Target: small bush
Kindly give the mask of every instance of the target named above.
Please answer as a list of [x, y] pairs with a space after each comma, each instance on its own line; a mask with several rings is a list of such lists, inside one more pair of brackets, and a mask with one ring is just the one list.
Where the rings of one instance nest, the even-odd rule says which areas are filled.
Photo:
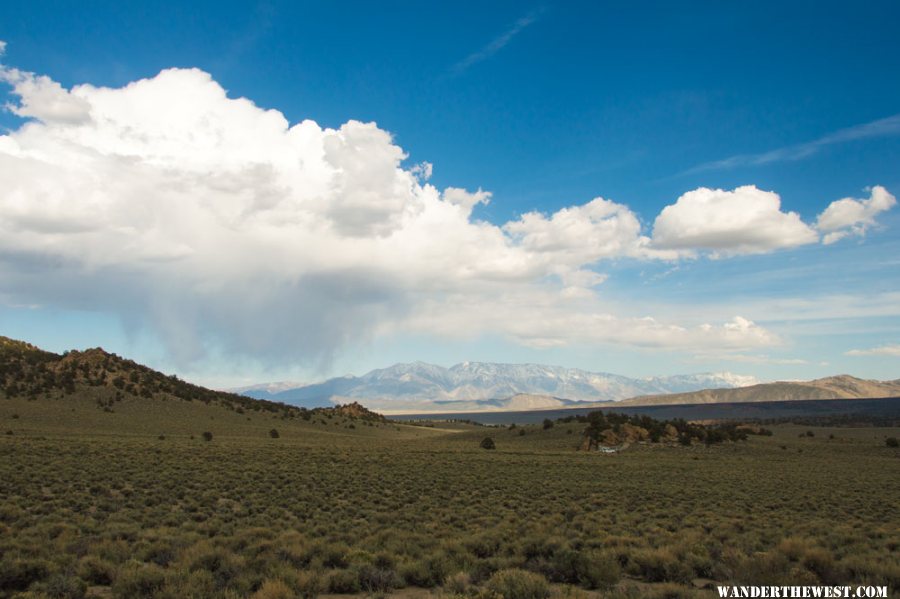
[[0, 590], [8, 591], [25, 590], [34, 582], [42, 580], [48, 576], [51, 566], [49, 561], [37, 559], [5, 559], [0, 562]]
[[668, 549], [647, 549], [635, 553], [631, 558], [636, 569], [636, 573], [648, 582], [676, 582], [685, 583], [689, 582], [693, 574], [692, 569], [682, 562]]
[[580, 585], [590, 589], [609, 588], [618, 583], [621, 574], [619, 565], [613, 557], [603, 555], [593, 552], [589, 553], [568, 549], [557, 553], [552, 559], [548, 576], [552, 581]]
[[294, 599], [296, 596], [292, 589], [281, 580], [266, 580], [258, 590], [252, 595], [251, 599]]
[[115, 577], [115, 566], [111, 563], [96, 556], [90, 555], [82, 558], [78, 565], [77, 572], [79, 577], [90, 584], [106, 586], [111, 585]]
[[133, 564], [120, 571], [112, 587], [113, 596], [121, 599], [144, 598], [151, 598], [165, 585], [165, 573], [163, 569], [153, 564]]
[[276, 439], [280, 437], [280, 435], [277, 429], [274, 428], [269, 431], [269, 436], [274, 439]]
[[495, 443], [491, 437], [486, 437], [480, 442], [480, 447], [484, 449], [491, 450], [495, 449]]
[[830, 552], [824, 549], [818, 548], [813, 548], [806, 553], [802, 560], [803, 566], [818, 577], [821, 583], [829, 585], [834, 584], [842, 578], [838, 569]]
[[202, 437], [204, 441], [211, 441], [213, 437], [212, 433], [208, 431], [202, 433]]
[[449, 593], [457, 595], [467, 595], [471, 586], [471, 578], [466, 572], [459, 572], [447, 577], [444, 582], [444, 590]]
[[546, 579], [542, 575], [514, 568], [499, 571], [492, 575], [486, 584], [487, 590], [492, 593], [505, 599], [547, 599], [550, 594], [550, 588]]
[[87, 584], [83, 581], [77, 578], [58, 573], [53, 575], [47, 580], [44, 591], [48, 597], [55, 599], [83, 599], [87, 590]]
[[360, 587], [365, 591], [370, 593], [377, 592], [386, 592], [391, 590], [400, 586], [401, 582], [398, 575], [394, 570], [379, 568], [371, 564], [364, 564], [358, 567], [357, 574]]
[[189, 572], [205, 571], [211, 573], [216, 589], [224, 589], [239, 575], [243, 568], [243, 559], [224, 548], [218, 547], [210, 547], [204, 541], [188, 549], [185, 556]]
[[297, 572], [296, 576], [295, 585], [300, 596], [304, 599], [315, 599], [321, 592], [325, 590], [325, 584], [318, 572], [306, 570]]
[[895, 448], [900, 447], [900, 441], [898, 441], [898, 438], [894, 437], [888, 437], [885, 441], [886, 446], [891, 448]]
[[334, 570], [327, 576], [326, 585], [328, 592], [336, 594], [354, 594], [360, 592], [361, 588], [359, 578], [356, 572], [351, 570]]
[[795, 579], [790, 576], [790, 564], [787, 556], [778, 550], [773, 552], [760, 552], [747, 556], [742, 560], [736, 572], [737, 581], [746, 584], [776, 585], [787, 584], [792, 584]]
[[547, 418], [543, 420], [543, 429], [545, 430], [553, 428], [554, 424], [554, 423], [551, 419]]

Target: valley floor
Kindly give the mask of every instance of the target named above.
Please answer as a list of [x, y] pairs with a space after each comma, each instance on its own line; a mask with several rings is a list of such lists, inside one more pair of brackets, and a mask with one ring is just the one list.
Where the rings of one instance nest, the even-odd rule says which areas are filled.
[[[782, 584], [877, 584], [900, 590], [900, 452], [884, 443], [898, 429], [777, 426], [774, 435], [711, 447], [636, 446], [612, 456], [574, 451], [584, 426], [574, 423], [509, 429], [447, 424], [433, 428], [344, 420], [306, 422], [172, 403], [172, 415], [134, 418], [146, 404], [123, 402], [106, 414], [89, 402], [0, 400], [0, 460], [0, 597], [279, 597], [362, 594], [507, 596], [511, 599], [556, 595], [562, 597], [713, 596], [701, 587], [713, 583]], [[495, 451], [478, 447], [486, 435], [495, 440]]]

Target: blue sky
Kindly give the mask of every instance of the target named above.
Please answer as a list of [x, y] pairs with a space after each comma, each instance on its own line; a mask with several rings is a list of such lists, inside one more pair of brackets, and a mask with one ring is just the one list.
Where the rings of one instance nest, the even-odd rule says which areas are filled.
[[[205, 220], [198, 218], [190, 235], [175, 236], [165, 217], [146, 234], [183, 258], [171, 270], [144, 270], [144, 254], [100, 261], [85, 256], [114, 253], [123, 238], [47, 236], [47, 226], [22, 229], [36, 219], [77, 220], [82, 213], [45, 200], [35, 182], [57, 181], [63, 194], [87, 189], [57, 167], [24, 171], [11, 160], [0, 164], [8, 195], [0, 206], [0, 229], [14, 227], [18, 240], [0, 246], [0, 332], [56, 350], [97, 345], [205, 383], [219, 386], [275, 379], [309, 380], [419, 359], [448, 365], [462, 360], [534, 361], [635, 375], [722, 370], [773, 378], [808, 378], [841, 372], [876, 378], [900, 377], [900, 251], [900, 216], [881, 199], [858, 219], [841, 211], [828, 229], [817, 220], [836, 199], [871, 200], [874, 185], [895, 196], [900, 188], [900, 49], [895, 30], [900, 10], [893, 2], [845, 3], [456, 3], [426, 7], [416, 3], [196, 3], [189, 8], [176, 4], [30, 2], [0, 6], [0, 39], [6, 42], [3, 126], [21, 148], [44, 149], [75, 121], [47, 111], [48, 89], [22, 87], [44, 75], [76, 95], [73, 86], [117, 89], [172, 68], [203, 70], [231, 99], [247, 98], [260, 108], [278, 110], [291, 126], [308, 118], [326, 133], [352, 120], [377, 124], [406, 155], [401, 170], [427, 161], [433, 173], [419, 182], [443, 194], [448, 187], [490, 191], [489, 203], [468, 199], [458, 237], [365, 250], [390, 262], [351, 261], [363, 231], [373, 240], [401, 230], [393, 216], [423, 200], [362, 206], [384, 190], [367, 169], [335, 199], [348, 211], [323, 208], [342, 236], [321, 241], [338, 260], [326, 263], [306, 246], [278, 246], [277, 235], [264, 244], [291, 265], [260, 276], [258, 266], [232, 259], [221, 278], [206, 276], [221, 266], [208, 259], [182, 267]], [[695, 232], [709, 218], [678, 199], [699, 187], [733, 192], [745, 185], [780, 196], [780, 208], [761, 221], [745, 220], [742, 229]], [[131, 213], [150, 210], [172, 183], [156, 172], [138, 192], [113, 182], [134, 180], [129, 166], [89, 163], [104, 200], [80, 206], [110, 231], [136, 230], [118, 219], [127, 196]], [[603, 215], [557, 211], [586, 205], [598, 196], [622, 206], [615, 218], [636, 217], [649, 244], [618, 236], [619, 250], [601, 250]], [[157, 103], [194, 101], [203, 81], [186, 78], [145, 90]], [[179, 312], [198, 287], [263, 293], [206, 311], [209, 298]], [[737, 192], [721, 197], [722, 222], [738, 222], [763, 195]], [[494, 226], [466, 257], [453, 256], [465, 225], [484, 221]], [[348, 131], [346, 150], [356, 157], [390, 151], [384, 143]], [[440, 283], [424, 258], [398, 269], [390, 251], [434, 255], [434, 269], [463, 272]], [[755, 324], [738, 334], [689, 333], [704, 324], [721, 328], [738, 316]], [[556, 247], [546, 239], [575, 232], [593, 240], [591, 247]], [[624, 331], [646, 316], [675, 330], [637, 335]], [[749, 246], [724, 242], [772, 225], [772, 235]], [[278, 159], [248, 151], [236, 173]], [[139, 288], [135, 280], [154, 281], [136, 298], [115, 290]], [[112, 152], [117, 130], [104, 130], [103, 152]], [[78, 143], [86, 147], [96, 140], [81, 122]], [[671, 205], [669, 228], [665, 239], [658, 218]], [[21, 133], [27, 122], [43, 124], [44, 132]], [[257, 242], [262, 232], [231, 223]], [[524, 326], [542, 319], [554, 333]], [[262, 193], [255, 178], [240, 193]], [[131, 150], [147, 161], [159, 150]], [[842, 239], [823, 245], [826, 234], [838, 232]], [[85, 94], [96, 122], [99, 104]], [[490, 307], [509, 319], [483, 317]], [[544, 220], [521, 220], [535, 210]], [[584, 283], [585, 271], [603, 279]], [[367, 276], [347, 275], [354, 265]], [[498, 250], [496, 235], [509, 238]]]

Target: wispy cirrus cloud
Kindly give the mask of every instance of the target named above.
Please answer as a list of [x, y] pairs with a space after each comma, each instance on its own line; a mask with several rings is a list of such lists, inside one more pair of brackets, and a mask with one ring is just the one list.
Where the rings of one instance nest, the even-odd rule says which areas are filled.
[[702, 352], [695, 352], [692, 357], [693, 361], [701, 361], [721, 360], [729, 362], [752, 364], [787, 365], [805, 365], [810, 364], [808, 360], [798, 358], [778, 357], [760, 353], [750, 354], [746, 353], [722, 351], [718, 351], [714, 353]]
[[892, 345], [886, 345], [862, 350], [856, 349], [845, 352], [845, 355], [852, 356], [874, 356], [879, 355], [900, 357], [900, 344], [894, 344]]
[[520, 33], [526, 28], [537, 21], [544, 9], [539, 9], [529, 13], [515, 21], [513, 26], [500, 35], [495, 38], [485, 46], [477, 51], [470, 54], [460, 61], [454, 64], [448, 71], [448, 76], [458, 76], [475, 64], [483, 61], [489, 58], [498, 52], [510, 43], [514, 37]]
[[865, 139], [900, 135], [900, 113], [891, 116], [866, 123], [846, 128], [830, 133], [812, 141], [783, 147], [757, 154], [741, 154], [722, 159], [701, 164], [680, 173], [684, 175], [717, 170], [724, 170], [746, 166], [760, 166], [772, 163], [802, 160], [817, 153], [825, 147]]

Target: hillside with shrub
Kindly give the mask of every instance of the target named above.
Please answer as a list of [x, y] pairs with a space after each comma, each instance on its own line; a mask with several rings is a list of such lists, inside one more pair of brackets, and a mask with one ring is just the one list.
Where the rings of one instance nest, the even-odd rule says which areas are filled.
[[384, 423], [385, 418], [355, 403], [327, 408], [305, 409], [277, 402], [250, 398], [243, 395], [212, 390], [186, 382], [173, 375], [166, 375], [130, 360], [97, 348], [80, 351], [74, 350], [59, 354], [48, 352], [27, 343], [0, 336], [0, 398], [35, 400], [42, 399], [91, 398], [99, 409], [112, 413], [123, 400], [143, 399], [147, 400], [191, 402], [219, 407], [238, 414], [251, 413], [272, 415], [286, 419], [300, 419], [308, 421], [329, 415], [370, 422]]

